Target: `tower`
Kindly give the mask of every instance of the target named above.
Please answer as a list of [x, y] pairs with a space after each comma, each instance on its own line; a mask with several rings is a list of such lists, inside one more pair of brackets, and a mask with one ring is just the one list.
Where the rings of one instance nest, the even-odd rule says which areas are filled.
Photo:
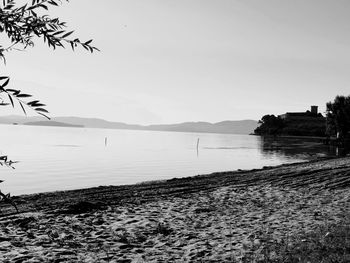
[[311, 106], [311, 113], [315, 115], [319, 114], [318, 113], [318, 106]]

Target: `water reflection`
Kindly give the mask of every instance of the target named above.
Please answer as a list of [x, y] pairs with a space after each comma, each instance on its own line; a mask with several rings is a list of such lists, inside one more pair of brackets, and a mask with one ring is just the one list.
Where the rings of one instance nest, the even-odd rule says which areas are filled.
[[310, 160], [311, 159], [315, 159], [319, 157], [324, 157], [339, 156], [345, 153], [343, 149], [336, 147], [323, 144], [321, 139], [315, 138], [307, 138], [283, 137], [285, 138], [277, 137], [259, 137], [258, 140], [259, 149], [263, 155], [269, 157], [269, 156], [282, 155], [286, 157], [304, 159]]

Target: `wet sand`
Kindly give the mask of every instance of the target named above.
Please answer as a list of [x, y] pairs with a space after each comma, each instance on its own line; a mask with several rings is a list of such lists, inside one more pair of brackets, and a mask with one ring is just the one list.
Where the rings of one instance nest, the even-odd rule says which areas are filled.
[[345, 218], [350, 205], [350, 158], [339, 158], [273, 167], [269, 167], [259, 170], [228, 172], [126, 186], [110, 186], [59, 192], [21, 196], [15, 198], [21, 214], [16, 214], [14, 208], [2, 203], [0, 209], [0, 262], [227, 262], [238, 261], [247, 255], [254, 256], [264, 242], [277, 242], [289, 236], [316, 229], [318, 225], [335, 223]]

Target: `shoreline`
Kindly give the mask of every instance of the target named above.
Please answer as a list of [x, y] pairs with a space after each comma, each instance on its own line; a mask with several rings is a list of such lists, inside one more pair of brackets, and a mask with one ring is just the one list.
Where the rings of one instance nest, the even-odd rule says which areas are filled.
[[349, 219], [348, 212], [350, 208], [350, 157], [330, 158], [243, 171], [226, 172], [124, 186], [109, 186], [17, 196], [15, 200], [21, 213], [16, 215], [9, 205], [0, 204], [0, 262], [122, 262], [126, 263], [147, 262], [223, 262], [249, 262], [262, 256], [260, 251], [271, 243], [281, 245], [287, 240], [293, 240], [304, 233], [315, 231], [322, 225], [337, 225], [345, 219]]
[[[350, 160], [350, 157], [322, 157], [317, 159], [300, 162], [282, 164], [275, 166], [266, 166], [262, 168], [243, 170], [225, 171], [186, 177], [159, 180], [147, 181], [134, 184], [120, 185], [105, 185], [93, 187], [69, 190], [63, 190], [19, 195], [13, 197], [18, 205], [20, 211], [26, 212], [31, 209], [35, 201], [36, 209], [46, 211], [50, 209], [65, 209], [68, 203], [80, 202], [93, 197], [96, 202], [114, 205], [120, 203], [133, 202], [139, 198], [143, 203], [149, 199], [160, 198], [173, 195], [188, 194], [204, 190], [212, 190], [221, 186], [234, 185], [237, 187], [242, 187], [252, 185], [267, 184], [271, 183], [281, 185], [288, 174], [294, 175], [296, 181], [292, 184], [289, 180], [285, 186], [294, 185], [303, 186], [303, 180], [307, 180], [307, 178], [301, 178], [301, 174], [306, 170], [315, 170], [315, 175], [326, 173], [330, 169], [335, 169], [336, 163], [341, 162], [343, 166], [350, 169], [342, 160]], [[6, 216], [8, 211], [12, 215], [16, 212], [10, 205], [0, 202], [0, 218]], [[325, 166], [322, 170], [316, 169], [318, 165]], [[343, 178], [337, 178], [339, 184]]]
[[306, 136], [288, 135], [261, 135], [252, 133], [248, 135], [257, 136], [271, 138], [282, 138], [299, 139], [309, 139], [322, 140], [327, 139], [327, 136]]

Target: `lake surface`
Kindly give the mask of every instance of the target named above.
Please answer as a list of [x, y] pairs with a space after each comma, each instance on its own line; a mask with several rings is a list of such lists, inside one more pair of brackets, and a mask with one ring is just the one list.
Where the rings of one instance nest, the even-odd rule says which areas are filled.
[[[15, 170], [0, 166], [0, 180], [6, 180], [0, 186], [3, 191], [15, 194], [22, 194], [82, 188], [104, 185], [114, 185], [129, 184], [153, 180], [159, 180], [190, 176], [215, 172], [257, 168], [287, 163], [304, 161], [319, 156], [326, 156], [335, 154], [316, 140], [284, 139], [276, 140], [246, 135], [215, 134], [144, 131], [118, 130], [78, 128], [44, 127], [28, 126], [0, 125], [0, 132], [2, 140], [0, 144], [0, 155], [8, 155], [12, 161], [19, 161], [15, 166]], [[199, 137], [199, 146], [197, 152], [197, 141]]]

